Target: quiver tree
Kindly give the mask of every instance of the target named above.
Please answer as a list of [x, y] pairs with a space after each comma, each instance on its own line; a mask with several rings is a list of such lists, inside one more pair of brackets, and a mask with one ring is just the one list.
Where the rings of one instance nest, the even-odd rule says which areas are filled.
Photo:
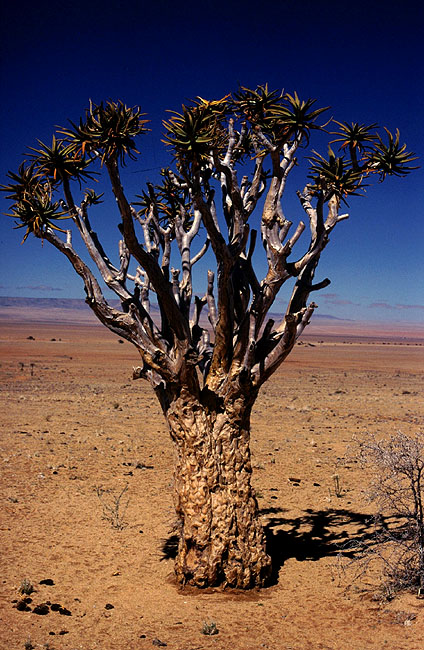
[[[123, 165], [137, 156], [135, 138], [146, 131], [146, 122], [139, 108], [128, 108], [121, 102], [91, 105], [79, 123], [59, 130], [50, 147], [40, 142], [3, 189], [14, 202], [10, 212], [19, 227], [26, 228], [24, 239], [31, 233], [64, 254], [84, 283], [87, 303], [104, 325], [136, 346], [141, 359], [133, 377], [149, 381], [158, 398], [178, 454], [175, 469], [175, 503], [179, 526], [179, 545], [175, 568], [178, 583], [202, 587], [218, 585], [246, 588], [265, 584], [271, 568], [254, 493], [251, 487], [250, 414], [261, 385], [279, 368], [309, 321], [316, 306], [308, 296], [329, 284], [327, 277], [314, 283], [315, 271], [333, 229], [349, 215], [339, 212], [349, 195], [358, 195], [369, 177], [408, 174], [413, 157], [388, 130], [386, 144], [374, 125], [336, 123], [339, 157], [329, 147], [327, 157], [311, 152], [309, 178], [297, 194], [305, 216], [295, 229], [284, 213], [282, 202], [287, 180], [297, 161], [298, 151], [308, 146], [312, 131], [325, 129], [316, 122], [326, 109], [315, 109], [313, 100], [301, 101], [298, 96], [269, 91], [266, 85], [253, 90], [244, 88], [215, 102], [199, 98], [165, 121], [165, 142], [173, 154], [173, 166], [162, 170], [159, 184], [149, 184], [133, 201], [126, 195], [121, 178]], [[91, 189], [80, 189], [100, 172], [108, 176], [120, 217], [119, 263], [112, 262], [89, 221], [102, 197]], [[204, 295], [193, 295], [193, 272], [197, 261], [215, 257], [214, 268], [206, 273]], [[293, 285], [287, 309], [277, 320], [268, 316], [281, 287], [292, 279]], [[266, 258], [266, 273], [262, 280], [255, 274], [254, 251], [259, 233]], [[75, 232], [82, 240], [94, 264], [88, 265], [73, 246]], [[106, 301], [101, 284], [112, 290], [120, 300], [121, 310]], [[302, 234], [305, 245], [301, 254], [291, 254]], [[153, 295], [161, 316], [155, 319], [149, 303]]]

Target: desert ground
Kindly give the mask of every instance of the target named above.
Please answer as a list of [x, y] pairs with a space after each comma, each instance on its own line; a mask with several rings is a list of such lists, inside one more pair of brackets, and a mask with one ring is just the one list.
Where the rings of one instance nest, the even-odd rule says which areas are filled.
[[[364, 498], [372, 474], [358, 465], [353, 456], [354, 436], [361, 439], [371, 432], [382, 438], [398, 431], [411, 435], [423, 430], [424, 331], [388, 330], [313, 328], [262, 391], [253, 414], [252, 433], [253, 480], [274, 563], [274, 583], [266, 589], [246, 593], [180, 590], [174, 585], [170, 538], [175, 520], [173, 508], [173, 448], [154, 394], [145, 382], [132, 380], [132, 366], [138, 364], [135, 348], [90, 321], [23, 321], [15, 312], [0, 320], [1, 380], [1, 506], [0, 649], [48, 648], [58, 650], [144, 650], [155, 646], [178, 650], [257, 650], [263, 648], [282, 650], [418, 650], [424, 647], [424, 602], [411, 592], [387, 602], [380, 598], [378, 566], [355, 583], [340, 554], [348, 540], [366, 540], [372, 531], [369, 519], [374, 507]], [[19, 590], [25, 579], [35, 588], [22, 606]], [[214, 622], [219, 633], [205, 634]]]

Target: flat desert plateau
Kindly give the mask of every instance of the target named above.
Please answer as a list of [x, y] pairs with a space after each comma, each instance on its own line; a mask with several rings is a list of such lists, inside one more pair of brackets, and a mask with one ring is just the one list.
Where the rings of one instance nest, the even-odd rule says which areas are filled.
[[[367, 541], [372, 530], [368, 520], [374, 508], [363, 495], [373, 476], [352, 459], [353, 436], [363, 439], [369, 432], [385, 438], [399, 431], [408, 434], [423, 432], [424, 331], [338, 331], [337, 324], [313, 326], [285, 363], [263, 389], [253, 413], [252, 434], [253, 480], [276, 571], [271, 587], [246, 593], [180, 590], [174, 585], [171, 535], [175, 521], [173, 507], [173, 448], [156, 399], [146, 382], [131, 380], [132, 366], [138, 363], [135, 349], [90, 320], [26, 321], [14, 312], [0, 319], [1, 375], [1, 604], [0, 649], [48, 648], [58, 650], [144, 650], [157, 646], [177, 650], [366, 650], [418, 650], [424, 648], [424, 602], [410, 592], [385, 603], [377, 595], [378, 567], [354, 584], [339, 555], [348, 541]], [[36, 590], [28, 597], [27, 611], [17, 608], [20, 585], [27, 578]], [[118, 507], [122, 529], [112, 528], [107, 509], [126, 487]], [[215, 623], [219, 633], [207, 636], [205, 624]]]

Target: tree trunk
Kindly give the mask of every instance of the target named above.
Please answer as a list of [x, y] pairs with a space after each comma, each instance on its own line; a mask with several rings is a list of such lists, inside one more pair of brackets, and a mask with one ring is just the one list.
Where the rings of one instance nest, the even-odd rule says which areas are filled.
[[182, 389], [165, 411], [177, 452], [175, 476], [175, 504], [180, 526], [180, 540], [175, 566], [177, 581], [183, 585], [188, 584], [199, 587], [226, 586], [237, 588], [246, 588], [264, 585], [271, 572], [271, 561], [266, 552], [264, 532], [258, 517], [258, 504], [251, 487], [250, 432], [250, 413], [255, 398], [229, 395], [217, 400], [215, 394], [208, 393], [195, 397], [186, 389]]

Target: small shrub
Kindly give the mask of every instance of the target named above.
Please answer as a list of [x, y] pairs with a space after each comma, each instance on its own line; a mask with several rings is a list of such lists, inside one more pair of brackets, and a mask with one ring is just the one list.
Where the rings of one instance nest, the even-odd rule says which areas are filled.
[[373, 521], [375, 529], [370, 541], [359, 546], [359, 558], [366, 571], [370, 561], [376, 558], [383, 564], [383, 591], [392, 597], [398, 591], [415, 588], [420, 594], [424, 587], [424, 441], [418, 435], [413, 438], [399, 432], [388, 440], [377, 441], [375, 436], [369, 436], [365, 441], [359, 442], [358, 460], [374, 472], [374, 477], [367, 495], [368, 499], [377, 504], [377, 511]]
[[338, 474], [334, 474], [332, 477], [333, 479], [334, 489], [334, 493], [337, 498], [341, 498], [344, 494], [346, 492], [341, 486], [340, 478]]
[[201, 632], [205, 635], [212, 636], [210, 635], [215, 635], [219, 633], [219, 631], [215, 622], [214, 621], [208, 622], [204, 621]]
[[29, 579], [26, 578], [22, 580], [19, 590], [20, 593], [24, 595], [29, 595], [33, 593], [34, 589], [33, 585]]
[[125, 515], [129, 502], [128, 498], [125, 503], [121, 502], [128, 489], [128, 485], [127, 483], [118, 495], [110, 495], [107, 501], [104, 495], [109, 492], [99, 486], [96, 487], [96, 493], [102, 505], [103, 511], [103, 518], [110, 523], [112, 527], [120, 531], [128, 525], [124, 520]]

